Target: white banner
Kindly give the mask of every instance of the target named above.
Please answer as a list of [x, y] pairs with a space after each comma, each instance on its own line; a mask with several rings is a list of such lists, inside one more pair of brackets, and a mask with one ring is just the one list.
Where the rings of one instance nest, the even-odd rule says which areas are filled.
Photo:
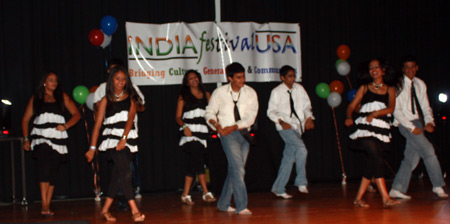
[[301, 61], [300, 28], [298, 24], [276, 23], [269, 23], [261, 24], [248, 22], [244, 23], [233, 23], [229, 22], [217, 23], [211, 22], [191, 23], [146, 24], [126, 22], [126, 29], [128, 40], [127, 51], [128, 55], [129, 73], [134, 84], [141, 85], [154, 85], [181, 84], [184, 72], [190, 69], [195, 69], [201, 74], [204, 83], [227, 82], [225, 71], [225, 67], [232, 62], [240, 62], [246, 69], [246, 82], [258, 82], [279, 81], [279, 68], [288, 64], [297, 70], [297, 81], [301, 81], [302, 70]]

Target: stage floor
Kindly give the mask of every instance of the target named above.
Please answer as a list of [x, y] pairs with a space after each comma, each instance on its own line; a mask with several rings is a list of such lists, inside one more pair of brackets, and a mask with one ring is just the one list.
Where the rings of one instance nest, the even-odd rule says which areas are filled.
[[[216, 203], [208, 204], [201, 200], [201, 194], [195, 191], [192, 195], [195, 205], [191, 206], [180, 204], [180, 193], [145, 194], [137, 201], [142, 211], [147, 217], [145, 223], [241, 223], [249, 224], [254, 223], [358, 223], [366, 224], [377, 223], [413, 224], [418, 223], [450, 223], [450, 199], [438, 199], [431, 191], [431, 186], [428, 180], [413, 180], [408, 193], [412, 196], [412, 200], [402, 200], [401, 204], [389, 209], [383, 208], [379, 193], [366, 193], [365, 200], [372, 206], [366, 209], [355, 207], [352, 203], [358, 187], [359, 183], [353, 182], [343, 186], [337, 183], [314, 183], [309, 186], [310, 194], [300, 194], [294, 186], [288, 186], [288, 193], [293, 194], [294, 198], [286, 200], [277, 198], [270, 192], [263, 192], [249, 193], [249, 208], [254, 214], [245, 216], [225, 212], [221, 212], [216, 209]], [[91, 223], [101, 223], [105, 222], [99, 214], [102, 203], [96, 202], [91, 198], [86, 199], [66, 200], [55, 200], [51, 206], [56, 215], [49, 218], [40, 216], [40, 202], [35, 202], [25, 207], [17, 204], [0, 206], [0, 222], [49, 222], [69, 220], [85, 220]], [[130, 213], [125, 211], [119, 211], [115, 202], [112, 207], [111, 212], [117, 219], [117, 223], [132, 223]], [[450, 188], [445, 188], [447, 193], [450, 193]], [[388, 186], [392, 185], [388, 180]]]

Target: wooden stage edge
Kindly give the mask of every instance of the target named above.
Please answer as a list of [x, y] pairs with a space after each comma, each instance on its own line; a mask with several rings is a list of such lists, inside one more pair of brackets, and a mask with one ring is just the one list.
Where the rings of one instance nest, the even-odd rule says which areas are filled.
[[[366, 193], [365, 200], [370, 204], [370, 208], [356, 208], [352, 203], [356, 193], [359, 183], [353, 182], [342, 185], [338, 183], [314, 183], [309, 186], [310, 194], [300, 194], [294, 186], [288, 186], [287, 192], [293, 195], [292, 199], [280, 199], [270, 192], [248, 193], [249, 203], [248, 208], [252, 211], [253, 215], [240, 215], [218, 211], [215, 203], [206, 203], [201, 200], [201, 193], [193, 192], [193, 199], [196, 204], [192, 206], [182, 205], [180, 201], [180, 193], [145, 194], [137, 202], [142, 211], [146, 216], [146, 223], [243, 223], [247, 224], [256, 223], [358, 223], [366, 224], [379, 223], [411, 224], [418, 223], [450, 223], [450, 199], [439, 199], [431, 190], [431, 184], [427, 180], [413, 180], [410, 185], [409, 195], [413, 196], [411, 200], [402, 200], [401, 204], [389, 209], [383, 208], [379, 193]], [[0, 205], [0, 223], [71, 223], [66, 221], [78, 221], [78, 223], [107, 223], [99, 213], [103, 202], [95, 202], [93, 197], [84, 199], [66, 200], [55, 200], [51, 207], [56, 214], [52, 217], [41, 217], [40, 212], [40, 202], [35, 202], [25, 206], [14, 204]], [[117, 218], [117, 223], [132, 223], [129, 211], [120, 211], [115, 201], [110, 212]], [[450, 187], [445, 187], [446, 192], [450, 193]]]

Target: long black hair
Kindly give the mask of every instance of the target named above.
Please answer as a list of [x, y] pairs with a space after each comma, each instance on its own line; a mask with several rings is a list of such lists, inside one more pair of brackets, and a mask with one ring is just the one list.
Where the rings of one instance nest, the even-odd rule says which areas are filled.
[[54, 97], [57, 104], [60, 107], [61, 111], [64, 111], [64, 105], [63, 92], [61, 84], [59, 82], [59, 78], [56, 74], [56, 73], [49, 71], [45, 72], [41, 79], [37, 88], [33, 96], [33, 113], [35, 113], [39, 112], [45, 102], [45, 87], [44, 85], [48, 77], [52, 74], [56, 76], [58, 83], [57, 87], [56, 88], [53, 93], [53, 97]]
[[401, 77], [390, 64], [387, 60], [380, 58], [374, 58], [374, 59], [364, 62], [360, 64], [358, 69], [360, 74], [358, 80], [358, 84], [359, 86], [364, 85], [366, 85], [373, 82], [373, 78], [370, 75], [369, 66], [371, 61], [378, 61], [381, 69], [382, 69], [384, 73], [383, 78], [383, 82], [387, 85], [396, 88], [396, 92], [397, 96], [400, 92], [402, 88], [402, 75]]
[[106, 87], [106, 96], [108, 103], [108, 105], [112, 105], [110, 103], [115, 101], [114, 84], [114, 76], [117, 72], [121, 71], [122, 72], [126, 75], [126, 83], [123, 89], [124, 93], [128, 94], [134, 102], [142, 104], [142, 100], [137, 93], [133, 86], [129, 75], [127, 70], [122, 66], [116, 66], [111, 69], [107, 82]]
[[180, 95], [185, 102], [191, 102], [196, 99], [191, 92], [190, 88], [188, 84], [188, 77], [190, 73], [194, 73], [197, 77], [199, 80], [199, 84], [198, 88], [200, 89], [203, 94], [204, 97], [206, 93], [205, 90], [205, 89], [202, 83], [202, 79], [200, 73], [195, 70], [192, 70], [192, 69], [185, 72], [182, 82], [182, 84], [179, 95]]

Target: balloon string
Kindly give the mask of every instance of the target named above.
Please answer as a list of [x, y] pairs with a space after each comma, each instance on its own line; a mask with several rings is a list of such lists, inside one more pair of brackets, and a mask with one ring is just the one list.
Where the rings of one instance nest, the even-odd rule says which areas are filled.
[[[94, 190], [96, 194], [96, 197], [100, 192], [100, 188], [98, 184], [100, 179], [98, 172], [99, 168], [98, 159], [96, 159], [94, 163], [94, 160], [91, 164], [92, 169], [94, 174], [94, 181], [93, 179], [94, 186]], [[90, 142], [90, 138], [88, 126], [85, 111], [85, 107], [83, 103], [80, 107], [82, 111], [84, 120], [84, 124], [86, 132], [86, 138], [87, 136], [88, 145]], [[97, 157], [97, 151], [96, 149], [95, 156], [93, 157]]]
[[336, 118], [335, 113], [334, 107], [332, 107], [333, 116], [335, 128], [335, 130], [337, 141], [339, 153], [341, 165], [344, 180], [345, 180], [347, 176], [345, 170], [343, 160], [341, 147], [339, 135], [338, 131]]
[[350, 89], [353, 89], [352, 85], [348, 76], [347, 74], [346, 78], [350, 87]]

